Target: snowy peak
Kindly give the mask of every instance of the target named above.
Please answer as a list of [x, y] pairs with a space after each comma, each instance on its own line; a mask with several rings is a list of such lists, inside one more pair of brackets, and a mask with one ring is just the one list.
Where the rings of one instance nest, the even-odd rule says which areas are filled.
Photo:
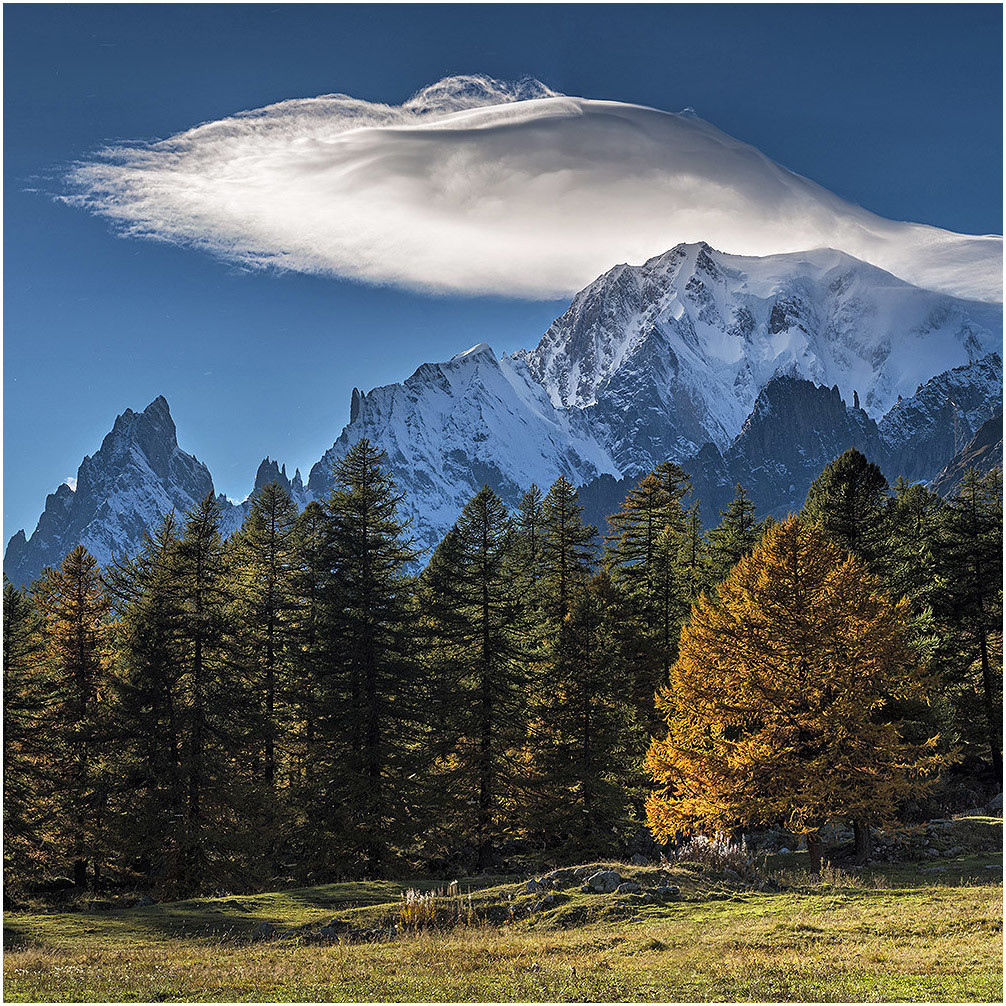
[[128, 409], [116, 418], [113, 427], [94, 456], [85, 457], [78, 469], [75, 490], [63, 483], [47, 498], [45, 508], [31, 537], [15, 536], [8, 546], [3, 566], [15, 584], [31, 582], [46, 565], [56, 564], [75, 544], [84, 544], [101, 564], [107, 564], [112, 558], [135, 550], [146, 531], [153, 530], [169, 511], [185, 512], [199, 499], [214, 488], [207, 467], [178, 447], [175, 426], [166, 399], [158, 397], [140, 413]]
[[[757, 258], [724, 254], [701, 242], [680, 245], [638, 267], [617, 265], [576, 296], [567, 312], [548, 329], [536, 349], [521, 356], [556, 407], [585, 409], [613, 448], [613, 458], [626, 471], [644, 471], [667, 456], [680, 461], [709, 440], [722, 450], [737, 436], [761, 389], [776, 376], [788, 375], [838, 389], [847, 403], [857, 396], [874, 420], [935, 374], [1002, 350], [1002, 308], [998, 305], [962, 300], [921, 289], [837, 250], [823, 249]], [[643, 437], [638, 428], [639, 412], [651, 412]]]

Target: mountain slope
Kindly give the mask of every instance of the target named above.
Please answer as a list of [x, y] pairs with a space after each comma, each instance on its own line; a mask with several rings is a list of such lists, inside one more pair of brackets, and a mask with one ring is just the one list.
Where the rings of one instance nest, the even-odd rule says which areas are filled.
[[617, 466], [626, 473], [644, 472], [666, 458], [681, 462], [709, 441], [724, 451], [740, 431], [763, 387], [777, 375], [795, 376], [825, 387], [837, 386], [846, 402], [857, 398], [875, 420], [935, 374], [1002, 350], [1002, 310], [999, 306], [947, 297], [914, 287], [874, 267], [829, 249], [755, 259], [723, 254], [701, 243], [678, 246], [638, 267], [616, 266], [575, 297], [568, 311], [552, 325], [534, 350], [519, 354], [556, 406], [586, 410], [598, 438], [607, 445]]
[[354, 391], [350, 422], [334, 445], [311, 470], [307, 488], [314, 498], [325, 498], [331, 489], [331, 467], [360, 437], [367, 437], [387, 452], [389, 465], [400, 487], [406, 491], [405, 513], [415, 520], [412, 532], [424, 547], [435, 544], [473, 494], [486, 483], [512, 506], [532, 481], [546, 488], [562, 473], [578, 485], [615, 468], [608, 452], [595, 440], [581, 411], [555, 409], [520, 359], [498, 359], [484, 342], [445, 363], [423, 365], [405, 382], [375, 389], [365, 395]]
[[21, 530], [8, 543], [3, 568], [14, 583], [30, 583], [46, 565], [56, 565], [76, 544], [82, 544], [104, 565], [114, 557], [135, 551], [146, 532], [156, 527], [171, 509], [180, 516], [199, 499], [214, 490], [210, 473], [202, 463], [179, 448], [175, 426], [166, 400], [160, 396], [139, 413], [128, 409], [116, 419], [113, 428], [94, 455], [84, 458], [79, 467], [74, 490], [64, 483], [49, 497], [32, 537], [26, 539]]

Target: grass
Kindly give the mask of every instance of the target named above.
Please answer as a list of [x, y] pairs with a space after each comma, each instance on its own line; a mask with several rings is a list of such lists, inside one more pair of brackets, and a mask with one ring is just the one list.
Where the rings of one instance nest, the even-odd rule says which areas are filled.
[[1001, 872], [984, 868], [1002, 857], [976, 854], [939, 862], [948, 872], [925, 875], [926, 863], [853, 872], [828, 871], [819, 879], [805, 873], [805, 853], [770, 860], [773, 882], [760, 888], [684, 864], [664, 870], [616, 865], [620, 872], [648, 886], [667, 883], [680, 887], [680, 900], [648, 904], [638, 895], [584, 895], [576, 882], [560, 887], [554, 908], [528, 913], [540, 896], [527, 893], [519, 877], [461, 882], [456, 899], [467, 904], [469, 891], [477, 922], [448, 928], [402, 929], [396, 939], [360, 941], [347, 936], [325, 945], [294, 937], [257, 942], [250, 939], [262, 922], [312, 933], [331, 921], [357, 932], [399, 921], [407, 889], [422, 895], [435, 887], [429, 882], [358, 882], [240, 897], [208, 898], [131, 910], [53, 914], [16, 913], [5, 919], [5, 1001], [610, 1001], [797, 1000], [824, 1001], [1003, 1001]]

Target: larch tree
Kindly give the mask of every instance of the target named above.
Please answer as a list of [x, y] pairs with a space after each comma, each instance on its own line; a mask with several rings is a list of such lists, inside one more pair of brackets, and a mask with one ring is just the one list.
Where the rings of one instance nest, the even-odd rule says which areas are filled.
[[109, 606], [96, 559], [80, 544], [68, 554], [57, 568], [47, 568], [35, 586], [34, 602], [41, 615], [46, 647], [46, 659], [63, 695], [57, 731], [51, 742], [60, 747], [65, 781], [63, 821], [75, 885], [80, 889], [87, 888], [89, 866], [96, 882], [101, 864], [103, 820], [109, 779], [103, 760], [107, 745], [101, 723], [104, 703], [109, 698]]
[[760, 544], [719, 587], [719, 599], [700, 596], [682, 633], [679, 656], [657, 701], [667, 723], [667, 736], [652, 741], [647, 765], [657, 787], [646, 802], [651, 831], [662, 840], [690, 832], [721, 833], [744, 827], [780, 825], [807, 837], [813, 872], [821, 865], [820, 827], [832, 819], [889, 820], [900, 797], [922, 788], [939, 763], [934, 737], [915, 745], [901, 735], [898, 724], [880, 715], [889, 697], [916, 697], [924, 691], [924, 680], [906, 641], [908, 605], [889, 601], [862, 563], [832, 541], [819, 527], [792, 516], [769, 530]]

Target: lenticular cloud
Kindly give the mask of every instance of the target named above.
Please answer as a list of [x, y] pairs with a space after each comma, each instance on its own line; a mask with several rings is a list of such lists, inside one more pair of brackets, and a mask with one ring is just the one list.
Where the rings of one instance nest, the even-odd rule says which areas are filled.
[[761, 255], [826, 246], [839, 248], [921, 286], [984, 300], [1001, 300], [1001, 238], [970, 238], [929, 227], [886, 221], [795, 175], [689, 113], [673, 114], [634, 105], [561, 96], [535, 81], [508, 84], [483, 77], [454, 77], [425, 89], [401, 106], [377, 105], [342, 95], [290, 100], [201, 125], [157, 143], [111, 145], [72, 167], [67, 201], [111, 219], [123, 234], [195, 246], [240, 265], [326, 274], [429, 291], [545, 298], [570, 295], [617, 262], [640, 262], [681, 242], [705, 241], [729, 253]]

